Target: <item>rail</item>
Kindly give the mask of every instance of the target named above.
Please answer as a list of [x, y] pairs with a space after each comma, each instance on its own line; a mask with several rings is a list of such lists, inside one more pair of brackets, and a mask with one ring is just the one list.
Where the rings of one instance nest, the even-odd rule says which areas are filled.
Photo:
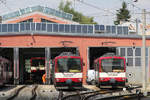
[[63, 91], [60, 92], [60, 97], [59, 95], [58, 100], [71, 100], [69, 99], [74, 100], [76, 99], [81, 100], [105, 100], [120, 98], [127, 98], [125, 97], [132, 98], [136, 98], [134, 97], [138, 98], [142, 97], [142, 94], [139, 89], [141, 87], [130, 87], [126, 88], [126, 90], [121, 89], [117, 89], [109, 90], [110, 89], [104, 90], [103, 89], [101, 90], [89, 92], [79, 93], [79, 91], [75, 91], [77, 92], [75, 94], [71, 94], [67, 96], [64, 96], [63, 98]]
[[[19, 98], [20, 95], [18, 94], [22, 91], [24, 90], [22, 89], [29, 88], [31, 87], [28, 87], [24, 85], [25, 86], [21, 86], [20, 88], [14, 90], [13, 92], [14, 92], [12, 96], [9, 97], [5, 100], [16, 100], [17, 96]], [[30, 100], [36, 100], [36, 95], [37, 97], [36, 90], [38, 86], [36, 85], [32, 87]]]
[[10, 96], [7, 100], [12, 100], [19, 95], [19, 92], [27, 86], [21, 86], [20, 88], [16, 89], [15, 88], [14, 95]]

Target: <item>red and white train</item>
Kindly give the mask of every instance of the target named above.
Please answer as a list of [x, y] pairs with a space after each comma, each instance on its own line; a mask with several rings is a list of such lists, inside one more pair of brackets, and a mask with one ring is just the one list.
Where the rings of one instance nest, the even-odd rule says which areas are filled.
[[45, 57], [33, 57], [30, 59], [31, 67], [31, 72], [36, 72], [38, 70], [42, 72], [43, 71], [45, 71]]
[[30, 67], [29, 71], [30, 69], [30, 81], [34, 82], [35, 83], [40, 83], [41, 85], [42, 81], [41, 77], [42, 79], [42, 77], [45, 73], [45, 57], [32, 57], [30, 60], [30, 65], [31, 63]]
[[13, 72], [12, 71], [12, 66], [11, 62], [7, 59], [2, 57], [0, 57], [0, 86], [4, 86], [3, 85], [12, 81]]
[[68, 52], [64, 52], [62, 53], [53, 60], [53, 65], [52, 69], [53, 75], [52, 73], [53, 77], [53, 81], [54, 85], [58, 90], [63, 89], [80, 89], [82, 88], [83, 72], [82, 74], [83, 70], [83, 60], [80, 56], [72, 54], [73, 53]]
[[94, 61], [94, 64], [96, 85], [99, 87], [112, 87], [121, 86], [125, 86], [126, 80], [127, 82], [126, 73], [126, 61], [124, 57], [116, 56], [116, 55], [112, 53], [108, 53], [106, 54], [105, 54], [102, 56], [98, 58]]

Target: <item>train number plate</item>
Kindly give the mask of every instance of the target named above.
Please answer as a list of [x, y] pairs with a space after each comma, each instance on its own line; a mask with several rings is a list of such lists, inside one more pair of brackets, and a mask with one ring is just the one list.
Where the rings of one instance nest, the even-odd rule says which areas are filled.
[[117, 76], [119, 74], [115, 73], [108, 73], [108, 76]]
[[74, 75], [72, 74], [64, 74], [64, 77], [72, 77]]

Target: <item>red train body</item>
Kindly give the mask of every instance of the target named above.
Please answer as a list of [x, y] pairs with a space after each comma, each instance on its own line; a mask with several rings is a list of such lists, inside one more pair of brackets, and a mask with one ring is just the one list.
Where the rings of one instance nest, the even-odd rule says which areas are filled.
[[106, 87], [110, 86], [108, 87], [119, 86], [125, 86], [126, 80], [127, 80], [126, 75], [126, 62], [124, 57], [122, 57], [114, 55], [108, 55], [106, 56], [107, 55], [100, 57], [95, 60], [94, 63], [95, 70], [96, 84], [97, 86], [101, 87], [108, 86]]
[[42, 84], [43, 82], [42, 81], [42, 77], [45, 73], [45, 57], [32, 57], [30, 60], [31, 67], [30, 70], [31, 71], [30, 74], [30, 79], [33, 83], [37, 83]]
[[33, 57], [30, 59], [31, 67], [31, 72], [41, 71], [45, 71], [45, 57]]
[[53, 81], [54, 85], [56, 88], [57, 89], [78, 89], [82, 88], [83, 72], [82, 74], [83, 70], [83, 61], [81, 57], [76, 55], [65, 53], [63, 53], [57, 57], [56, 56], [54, 60], [53, 61], [53, 68], [52, 66], [54, 73], [52, 74], [53, 76]]

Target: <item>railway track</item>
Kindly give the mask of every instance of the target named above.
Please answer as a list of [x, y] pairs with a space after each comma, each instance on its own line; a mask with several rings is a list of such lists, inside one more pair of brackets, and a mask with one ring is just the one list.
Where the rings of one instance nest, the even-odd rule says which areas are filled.
[[[20, 99], [27, 100], [36, 100], [36, 95], [37, 97], [36, 90], [38, 86], [36, 85], [31, 86], [33, 87], [29, 86], [23, 86], [13, 91], [14, 92], [13, 95], [6, 99], [7, 100], [22, 100]], [[25, 95], [28, 93], [31, 92], [29, 97]], [[28, 91], [27, 92], [27, 90], [28, 90]], [[26, 92], [25, 93], [25, 91], [26, 91]], [[27, 97], [28, 97], [28, 98], [27, 99]]]
[[142, 93], [140, 94], [131, 94], [123, 95], [113, 96], [100, 98], [96, 98], [95, 100], [132, 100], [130, 99], [142, 100], [140, 99], [144, 97]]
[[100, 90], [91, 92], [79, 93], [80, 92], [72, 94], [64, 97], [63, 98], [63, 93], [61, 93], [62, 95], [59, 96], [58, 100], [115, 100], [113, 99], [118, 100], [123, 100], [123, 98], [133, 98], [137, 97], [137, 98], [141, 97], [141, 93], [139, 91], [139, 94], [136, 88], [139, 88], [137, 87], [135, 88], [129, 88], [126, 90], [119, 89], [109, 90]]
[[16, 97], [17, 97], [19, 93], [22, 89], [26, 87], [27, 86], [21, 86], [20, 88], [16, 89], [13, 91], [15, 93], [13, 95], [6, 99], [7, 100], [12, 100]]
[[37, 97], [36, 89], [39, 87], [37, 85], [33, 87], [35, 88], [32, 89], [32, 98], [31, 96], [30, 100], [36, 100], [36, 95]]
[[44, 86], [41, 85], [40, 84], [36, 90], [36, 95], [37, 93], [36, 100], [56, 100], [54, 99], [49, 98], [53, 95], [50, 94], [50, 91], [46, 91], [49, 89], [45, 89]]
[[[100, 95], [101, 96], [105, 94], [113, 94], [111, 93], [116, 92], [116, 90], [102, 90], [98, 92], [94, 92], [91, 94], [86, 95], [83, 99], [82, 97], [82, 100], [89, 100], [90, 98], [90, 100], [94, 99], [96, 95], [97, 96]], [[120, 91], [119, 89], [118, 93]], [[93, 99], [91, 99], [91, 98], [92, 98]]]
[[77, 91], [77, 93], [63, 97], [61, 96], [59, 96], [63, 98], [58, 98], [58, 100], [66, 100], [73, 99], [71, 100], [75, 99], [74, 100], [76, 99], [83, 100], [87, 100], [89, 97], [94, 96], [100, 94], [104, 94], [111, 93], [114, 91], [108, 90], [97, 90], [99, 91], [94, 91], [90, 92], [80, 93]]
[[[144, 95], [138, 91], [137, 87], [135, 88], [130, 88], [126, 90], [118, 89], [109, 90], [109, 89], [93, 91], [83, 91], [69, 92], [65, 92], [67, 93], [63, 94], [64, 91], [60, 91], [59, 97], [57, 94], [58, 97], [57, 100], [125, 100], [131, 98], [138, 98], [142, 97]], [[41, 92], [41, 89], [42, 87], [36, 85], [24, 86], [26, 85], [19, 87], [12, 91], [12, 95], [11, 96], [6, 98], [5, 100], [44, 100], [42, 99], [46, 100], [49, 100], [49, 97], [45, 97], [45, 93], [44, 96]], [[139, 100], [141, 99], [137, 99]]]

